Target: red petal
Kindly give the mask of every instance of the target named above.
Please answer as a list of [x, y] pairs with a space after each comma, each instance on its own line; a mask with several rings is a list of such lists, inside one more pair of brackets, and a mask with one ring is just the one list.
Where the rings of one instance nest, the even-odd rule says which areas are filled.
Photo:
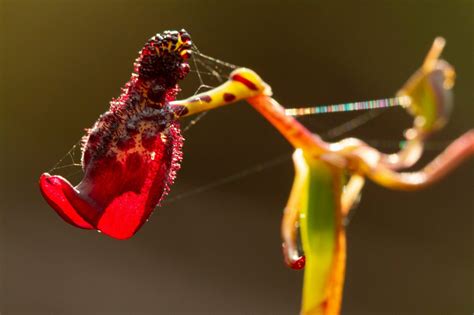
[[50, 206], [67, 222], [80, 228], [87, 229], [93, 229], [93, 226], [88, 222], [79, 214], [74, 206], [70, 202], [71, 197], [76, 193], [70, 183], [60, 176], [52, 176], [45, 172], [40, 178], [40, 186], [42, 194]]

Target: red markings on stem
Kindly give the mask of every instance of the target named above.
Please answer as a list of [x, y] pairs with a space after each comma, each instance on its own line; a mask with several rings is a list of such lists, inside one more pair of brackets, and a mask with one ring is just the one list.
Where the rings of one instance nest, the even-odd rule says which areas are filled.
[[189, 111], [188, 108], [182, 105], [175, 105], [177, 106], [173, 106], [173, 110], [175, 114], [179, 117], [186, 115]]
[[212, 99], [209, 95], [201, 95], [203, 96], [196, 97], [191, 99], [189, 102], [193, 103], [198, 102], [205, 101], [203, 102], [209, 103], [213, 100]]
[[258, 91], [258, 88], [254, 83], [238, 74], [236, 74], [231, 77], [232, 80], [237, 81], [243, 84], [248, 88], [251, 90], [256, 91]]
[[213, 100], [212, 99], [209, 95], [203, 95], [199, 97], [200, 100], [205, 102], [209, 103]]
[[224, 93], [223, 98], [225, 102], [230, 102], [236, 99], [236, 96], [234, 94], [228, 93]]

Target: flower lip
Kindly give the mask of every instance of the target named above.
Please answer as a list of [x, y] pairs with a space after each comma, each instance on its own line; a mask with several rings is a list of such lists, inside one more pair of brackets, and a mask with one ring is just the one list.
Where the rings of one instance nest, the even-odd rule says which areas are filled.
[[39, 185], [40, 183], [40, 189], [43, 196], [48, 203], [58, 214], [61, 217], [67, 222], [74, 226], [85, 229], [93, 229], [93, 225], [89, 222], [81, 215], [70, 201], [68, 197], [74, 194], [75, 190], [69, 183], [67, 180], [60, 176], [53, 176], [48, 173], [43, 173], [40, 178]]
[[44, 173], [40, 178], [39, 185], [44, 198], [53, 209], [67, 222], [79, 228], [98, 230], [107, 235], [117, 239], [126, 239], [132, 237], [148, 219], [155, 208], [167, 195], [179, 169], [182, 156], [182, 138], [179, 124], [173, 112], [169, 110], [168, 102], [174, 101], [179, 88], [178, 83], [189, 73], [189, 64], [183, 59], [191, 46], [190, 37], [185, 31], [168, 31], [149, 39], [135, 63], [135, 71], [123, 89], [120, 97], [111, 101], [109, 110], [100, 116], [96, 123], [88, 130], [83, 140], [82, 153], [82, 163], [84, 175], [78, 185], [74, 186], [65, 178]]

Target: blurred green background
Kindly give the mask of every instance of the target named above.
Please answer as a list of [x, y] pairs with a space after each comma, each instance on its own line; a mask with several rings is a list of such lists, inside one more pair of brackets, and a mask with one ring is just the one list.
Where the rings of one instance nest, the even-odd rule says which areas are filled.
[[[0, 68], [2, 168], [0, 243], [0, 312], [6, 314], [298, 314], [302, 273], [287, 269], [282, 262], [279, 231], [282, 210], [294, 175], [290, 161], [161, 207], [133, 239], [119, 242], [94, 232], [76, 229], [63, 222], [41, 198], [37, 185], [39, 175], [53, 166], [108, 107], [108, 101], [119, 94], [120, 88], [128, 79], [138, 51], [149, 37], [166, 29], [186, 28], [201, 51], [211, 56], [256, 70], [272, 86], [276, 98], [287, 106], [315, 105], [392, 96], [422, 61], [435, 36], [441, 35], [448, 39], [444, 57], [454, 65], [458, 74], [455, 90], [455, 107], [450, 123], [433, 141], [451, 140], [474, 125], [473, 82], [473, 26], [474, 1], [462, 1], [158, 1], [51, 1], [0, 0]], [[471, 159], [438, 185], [416, 193], [389, 191], [369, 183], [348, 229], [348, 266], [342, 314], [467, 314], [473, 311], [473, 163]], [[191, 190], [291, 151], [290, 147], [265, 120], [243, 102], [208, 114], [186, 134], [184, 166], [172, 191], [172, 197]], [[411, 120], [401, 109], [393, 109], [348, 134], [368, 140], [397, 141]], [[345, 113], [302, 119], [312, 130], [322, 133], [358, 114]], [[198, 85], [195, 75], [186, 82], [182, 97], [191, 94]], [[429, 151], [425, 162], [441, 151]]]

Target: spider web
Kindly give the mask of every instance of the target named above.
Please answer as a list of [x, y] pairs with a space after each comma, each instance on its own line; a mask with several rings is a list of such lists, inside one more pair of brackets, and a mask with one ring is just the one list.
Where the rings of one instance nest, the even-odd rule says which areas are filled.
[[[227, 79], [232, 71], [239, 66], [211, 57], [200, 52], [198, 48], [193, 43], [193, 53], [191, 59], [191, 69], [190, 74], [186, 80], [181, 84], [182, 91], [182, 95], [195, 95], [202, 92], [216, 87]], [[215, 180], [184, 192], [167, 198], [162, 204], [169, 204], [216, 188], [223, 185], [228, 184], [270, 169], [278, 166], [291, 160], [291, 153], [288, 152], [266, 160], [246, 168], [238, 172], [221, 177]], [[81, 160], [81, 139], [79, 139], [71, 148], [48, 172], [52, 174], [64, 176], [73, 183], [79, 182], [83, 175]], [[368, 123], [387, 111], [387, 109], [380, 110], [370, 110], [338, 125], [321, 134], [326, 140], [332, 140], [345, 134]], [[403, 141], [383, 140], [365, 140], [368, 144], [379, 148], [388, 149], [394, 149], [403, 146]], [[203, 112], [194, 117], [185, 119], [182, 123], [182, 132], [185, 133], [198, 124], [209, 112]], [[442, 150], [450, 141], [439, 141], [426, 144], [425, 150]]]
[[[168, 204], [212, 190], [226, 184], [232, 183], [252, 175], [274, 168], [291, 160], [292, 152], [284, 153], [251, 166], [235, 173], [224, 176], [208, 183], [168, 198], [162, 204]], [[322, 134], [322, 138], [329, 140], [336, 138], [364, 125], [383, 114], [387, 109], [375, 111], [369, 111], [357, 116], [334, 127]], [[385, 140], [375, 140], [365, 140], [366, 143], [374, 147], [381, 149], [391, 150], [401, 148], [405, 145], [405, 141]], [[453, 141], [445, 141], [441, 140], [439, 141], [432, 141], [424, 144], [424, 151], [441, 151]]]

